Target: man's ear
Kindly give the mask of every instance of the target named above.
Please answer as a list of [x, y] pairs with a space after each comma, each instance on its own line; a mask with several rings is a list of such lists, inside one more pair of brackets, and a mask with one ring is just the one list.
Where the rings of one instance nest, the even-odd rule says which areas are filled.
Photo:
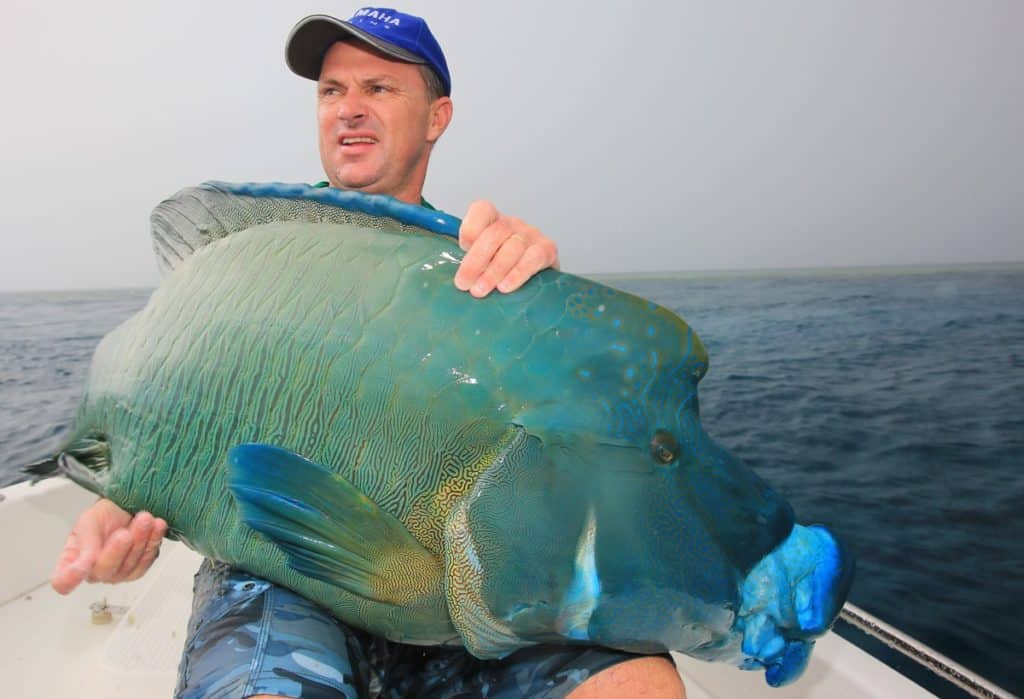
[[432, 144], [436, 142], [444, 132], [448, 126], [452, 118], [453, 112], [453, 104], [451, 99], [445, 95], [435, 100], [430, 107], [429, 124], [427, 136], [427, 141]]

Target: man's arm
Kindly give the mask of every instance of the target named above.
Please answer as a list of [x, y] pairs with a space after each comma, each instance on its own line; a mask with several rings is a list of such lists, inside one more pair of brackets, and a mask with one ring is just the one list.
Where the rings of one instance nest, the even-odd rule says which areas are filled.
[[167, 524], [162, 518], [154, 518], [149, 512], [141, 512], [133, 516], [108, 500], [101, 499], [82, 513], [68, 537], [51, 579], [51, 585], [59, 594], [68, 594], [83, 581], [115, 583], [135, 580], [146, 572], [157, 556], [162, 539], [167, 530]]
[[504, 294], [517, 289], [536, 273], [549, 267], [558, 268], [558, 252], [555, 243], [537, 229], [516, 218], [502, 215], [490, 201], [477, 201], [470, 206], [460, 227], [459, 244], [467, 252], [454, 279], [457, 289], [470, 292], [474, 297], [483, 298], [496, 288]]

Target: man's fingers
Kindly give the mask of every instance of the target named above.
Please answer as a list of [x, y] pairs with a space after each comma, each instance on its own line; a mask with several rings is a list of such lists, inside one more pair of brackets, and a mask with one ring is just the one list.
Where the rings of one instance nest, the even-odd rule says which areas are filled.
[[91, 582], [112, 582], [132, 547], [133, 539], [128, 529], [123, 528], [115, 531], [109, 536], [98, 556], [87, 579]]
[[[470, 290], [478, 281], [504, 243], [513, 233], [508, 219], [503, 218], [490, 224], [476, 239], [462, 261], [455, 276], [455, 286], [464, 291]], [[500, 276], [494, 283], [500, 282]]]
[[108, 582], [119, 582], [127, 579], [135, 570], [144, 554], [154, 525], [154, 518], [149, 512], [141, 512], [134, 517], [128, 529], [131, 540], [130, 547], [116, 572]]
[[103, 545], [104, 535], [104, 525], [99, 513], [103, 506], [101, 500], [83, 512], [79, 517], [72, 531], [68, 537], [51, 578], [51, 585], [59, 594], [68, 594], [90, 576]]
[[534, 275], [542, 270], [553, 266], [557, 261], [553, 245], [547, 246], [542, 242], [528, 247], [516, 264], [497, 285], [497, 289], [502, 293], [509, 293], [519, 288]]
[[91, 582], [118, 582], [139, 568], [145, 556], [148, 543], [155, 536], [158, 543], [166, 531], [166, 522], [154, 519], [149, 513], [140, 513], [136, 518], [109, 500], [101, 499], [81, 514], [67, 540], [51, 577], [51, 584], [57, 593], [68, 594], [84, 580]]
[[168, 524], [163, 518], [155, 518], [153, 529], [150, 535], [150, 544], [159, 548], [159, 546], [168, 529]]
[[473, 284], [469, 291], [475, 298], [482, 298], [489, 294], [509, 273], [516, 265], [522, 257], [527, 247], [524, 237], [519, 234], [513, 234], [504, 242], [490, 261], [486, 268]]
[[62, 595], [66, 595], [73, 591], [86, 577], [86, 571], [72, 566], [58, 567], [51, 576], [51, 585], [54, 590]]
[[69, 593], [82, 582], [88, 572], [88, 568], [79, 561], [80, 555], [76, 534], [72, 532], [68, 537], [51, 577], [51, 585], [57, 593], [65, 595]]
[[137, 579], [143, 575], [151, 566], [158, 556], [163, 537], [166, 532], [167, 526], [165, 521], [161, 519], [157, 519], [149, 538], [144, 545], [142, 554], [135, 565], [134, 569], [130, 570], [122, 580], [129, 581]]
[[485, 297], [496, 288], [504, 293], [520, 288], [531, 276], [546, 268], [558, 266], [557, 248], [553, 242], [537, 229], [516, 218], [501, 215], [489, 201], [478, 201], [470, 206], [460, 228], [460, 245], [466, 252], [453, 281], [458, 289], [469, 292], [476, 298]]
[[459, 234], [459, 245], [465, 251], [470, 250], [476, 242], [482, 232], [491, 224], [498, 219], [500, 215], [495, 206], [490, 201], [476, 201], [470, 205], [460, 227]]
[[98, 514], [101, 510], [103, 501], [101, 500], [82, 513], [73, 528], [71, 536], [75, 537], [80, 556], [81, 562], [88, 562], [90, 566], [96, 559], [103, 546], [105, 535], [103, 519]]
[[139, 578], [149, 569], [159, 553], [159, 549], [168, 526], [164, 520], [157, 518], [152, 521], [152, 525], [145, 540], [138, 544], [138, 555], [132, 557], [131, 565], [125, 564], [119, 573], [118, 582], [132, 581]]
[[77, 541], [77, 536], [73, 530], [68, 536], [57, 563], [57, 568], [59, 569], [67, 566], [74, 562], [80, 555], [80, 550]]

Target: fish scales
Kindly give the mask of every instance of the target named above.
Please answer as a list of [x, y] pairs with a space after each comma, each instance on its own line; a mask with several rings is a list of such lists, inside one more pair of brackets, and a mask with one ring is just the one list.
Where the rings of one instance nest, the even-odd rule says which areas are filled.
[[454, 241], [424, 229], [454, 227], [446, 217], [379, 197], [287, 185], [211, 185], [184, 191], [154, 211], [154, 249], [167, 275], [144, 309], [105, 337], [96, 350], [83, 402], [61, 457], [45, 462], [132, 511], [145, 509], [168, 520], [174, 533], [203, 554], [255, 572], [314, 599], [346, 622], [406, 643], [462, 644], [479, 657], [498, 657], [535, 642], [592, 643], [641, 653], [672, 650], [764, 669], [770, 685], [798, 677], [817, 637], [832, 623], [850, 586], [853, 561], [825, 528], [794, 525], [791, 508], [758, 477], [711, 440], [700, 425], [697, 386], [709, 363], [699, 337], [676, 315], [646, 300], [554, 269], [541, 272], [516, 293], [474, 300], [451, 283], [462, 253]]
[[[138, 385], [162, 385], [180, 377], [191, 378], [172, 393], [200, 397], [189, 408], [192, 420], [215, 423], [219, 410], [232, 390], [234, 404], [257, 383], [233, 380], [242, 373], [264, 378], [262, 394], [267, 402], [256, 415], [244, 410], [231, 414], [224, 428], [207, 433], [192, 432], [200, 439], [176, 439], [170, 460], [180, 463], [197, 462], [203, 453], [224, 452], [237, 441], [252, 441], [256, 436], [243, 429], [243, 424], [272, 423], [278, 432], [263, 437], [302, 433], [305, 426], [317, 421], [307, 411], [319, 401], [312, 398], [321, 364], [297, 361], [302, 345], [336, 346], [336, 355], [361, 354], [362, 360], [348, 360], [343, 373], [327, 383], [334, 387], [349, 385], [351, 393], [359, 398], [360, 415], [346, 415], [343, 419], [357, 419], [355, 425], [332, 424], [327, 431], [384, 431], [376, 458], [392, 467], [363, 471], [352, 479], [362, 489], [393, 505], [395, 513], [402, 518], [412, 505], [405, 493], [404, 462], [411, 460], [429, 463], [431, 456], [414, 446], [431, 444], [407, 421], [395, 422], [387, 408], [395, 402], [389, 392], [379, 390], [380, 381], [395, 382], [390, 375], [401, 358], [391, 355], [401, 329], [378, 319], [394, 298], [391, 277], [379, 284], [388, 288], [380, 293], [362, 295], [356, 319], [351, 312], [341, 315], [331, 327], [342, 329], [341, 334], [302, 332], [303, 311], [294, 301], [298, 284], [307, 277], [311, 258], [318, 258], [325, 243], [337, 249], [336, 233], [317, 242], [316, 236], [301, 236], [293, 254], [280, 256], [280, 272], [248, 270], [248, 278], [235, 264], [245, 249], [215, 258], [208, 269], [197, 269], [187, 279], [205, 280], [197, 292], [171, 284], [160, 292], [180, 297], [190, 293], [223, 300], [234, 294], [244, 301], [250, 289], [257, 290], [271, 273], [285, 289], [282, 313], [267, 303], [248, 306], [227, 302], [193, 306], [189, 318], [175, 318], [177, 305], [155, 306], [167, 309], [167, 315], [141, 318], [138, 324], [110, 337], [109, 342], [131, 344], [131, 332], [144, 333], [152, 339], [155, 328], [169, 336], [187, 337], [195, 327], [193, 343], [187, 348], [172, 342], [166, 357], [145, 357], [148, 370], [132, 382]], [[192, 468], [178, 482], [188, 487], [167, 489], [169, 502], [151, 504], [161, 516], [176, 507], [188, 507], [195, 483], [211, 482], [209, 473]], [[345, 440], [329, 440], [314, 452], [301, 440], [282, 442], [307, 456], [344, 462], [355, 456], [347, 450]], [[282, 314], [299, 320], [301, 330], [274, 338], [271, 318]], [[371, 287], [366, 278], [352, 275], [329, 290], [334, 296], [348, 294], [353, 287]], [[264, 237], [284, 248], [281, 230], [261, 231], [248, 245], [258, 250], [268, 243]], [[425, 416], [436, 409], [446, 385], [457, 385], [460, 379], [444, 376], [439, 392], [426, 396]], [[261, 351], [247, 354], [226, 352], [227, 345], [254, 341]], [[229, 367], [218, 376], [204, 357], [224, 356]], [[380, 236], [369, 232], [369, 240], [385, 248], [377, 254], [393, 260], [394, 246], [382, 245]], [[156, 464], [164, 454], [148, 454], [141, 444], [132, 459], [148, 458]], [[354, 342], [347, 328], [360, 319], [366, 330]], [[177, 372], [176, 367], [193, 360], [199, 368], [192, 374]], [[250, 339], [240, 327], [259, 327], [261, 336]], [[208, 531], [182, 532], [189, 540], [206, 538]], [[365, 251], [368, 242], [353, 236], [352, 248]], [[159, 401], [164, 394], [149, 390], [138, 394]], [[186, 405], [180, 402], [175, 412], [180, 426]], [[134, 387], [112, 388], [111, 393], [133, 393]], [[198, 255], [189, 263], [200, 267], [207, 259]], [[99, 374], [92, 379], [95, 384], [111, 383]], [[232, 279], [210, 287], [209, 279]], [[221, 432], [232, 432], [234, 441], [225, 441]], [[119, 485], [114, 481], [111, 493], [116, 495]], [[251, 360], [263, 357], [264, 365]]]

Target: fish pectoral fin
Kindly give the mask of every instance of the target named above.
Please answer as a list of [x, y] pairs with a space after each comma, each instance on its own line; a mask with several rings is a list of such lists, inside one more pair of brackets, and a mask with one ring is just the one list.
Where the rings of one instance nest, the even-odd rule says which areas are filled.
[[275, 543], [286, 553], [290, 567], [302, 574], [341, 588], [367, 599], [394, 605], [429, 605], [441, 597], [442, 562], [419, 543], [399, 520], [385, 511], [343, 477], [286, 449], [264, 444], [242, 444], [229, 451], [229, 486], [240, 508], [243, 521]]

